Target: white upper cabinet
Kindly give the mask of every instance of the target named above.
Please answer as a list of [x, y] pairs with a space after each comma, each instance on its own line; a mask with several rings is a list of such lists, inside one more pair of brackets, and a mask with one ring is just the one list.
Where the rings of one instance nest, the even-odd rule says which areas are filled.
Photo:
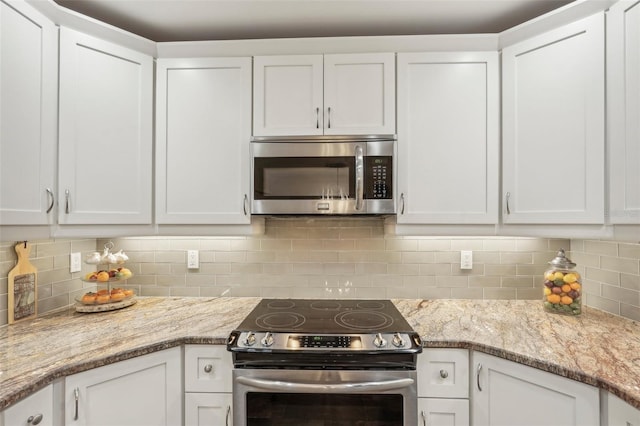
[[3, 2], [0, 7], [0, 225], [45, 225], [53, 223], [54, 207], [57, 118], [57, 29], [51, 21], [24, 2]]
[[298, 55], [294, 56], [254, 56], [253, 117], [253, 135], [258, 136], [313, 135], [322, 135], [324, 126], [323, 117], [323, 59], [321, 55]]
[[258, 56], [254, 58], [254, 136], [388, 134], [395, 134], [395, 57], [393, 53], [374, 54], [293, 55], [289, 56]]
[[550, 224], [604, 224], [604, 168], [605, 160], [604, 95], [605, 91], [604, 14], [600, 13], [507, 47], [503, 51], [503, 161], [503, 220], [505, 224], [545, 223]]
[[497, 52], [448, 52], [444, 53], [398, 53], [398, 187], [399, 201], [397, 222], [407, 224], [494, 224], [498, 222], [499, 160], [499, 69]]
[[391, 53], [375, 54], [336, 54], [324, 56], [324, 131], [325, 135], [360, 134], [396, 134], [395, 107], [395, 55]]
[[610, 222], [616, 224], [640, 224], [640, 2], [636, 0], [623, 0], [613, 5], [607, 13], [607, 111], [609, 158], [609, 182]]
[[161, 59], [157, 60], [156, 155], [156, 222], [160, 224], [246, 224], [250, 222], [249, 201], [250, 177], [251, 89], [251, 58], [198, 58], [194, 59]]
[[151, 224], [152, 199], [153, 57], [63, 27], [60, 31], [60, 101], [59, 132], [59, 219], [60, 224]]

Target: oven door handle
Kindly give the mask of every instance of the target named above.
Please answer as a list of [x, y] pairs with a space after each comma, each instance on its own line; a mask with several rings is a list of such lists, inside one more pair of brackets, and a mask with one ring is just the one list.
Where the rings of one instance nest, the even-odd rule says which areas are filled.
[[346, 392], [357, 393], [387, 391], [413, 386], [414, 380], [410, 378], [406, 378], [384, 381], [375, 381], [344, 383], [330, 383], [316, 384], [268, 380], [245, 377], [237, 377], [237, 382], [248, 386], [273, 391], [300, 392], [342, 393]]

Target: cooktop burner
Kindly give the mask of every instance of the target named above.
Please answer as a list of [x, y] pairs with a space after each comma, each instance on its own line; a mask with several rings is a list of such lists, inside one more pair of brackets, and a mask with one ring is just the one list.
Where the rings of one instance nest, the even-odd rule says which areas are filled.
[[413, 332], [412, 328], [402, 316], [393, 303], [388, 300], [318, 300], [296, 299], [263, 299], [245, 319], [239, 326], [237, 330], [259, 332], [306, 332], [330, 334], [338, 334], [348, 332], [376, 332]]

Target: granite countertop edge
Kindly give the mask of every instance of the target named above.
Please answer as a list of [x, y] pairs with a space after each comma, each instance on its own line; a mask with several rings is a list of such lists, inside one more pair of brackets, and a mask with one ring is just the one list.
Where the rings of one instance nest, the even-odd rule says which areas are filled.
[[[188, 344], [202, 344], [223, 345], [230, 333], [258, 302], [260, 298], [147, 298], [141, 298], [136, 308], [115, 316], [111, 313], [99, 313], [99, 320], [111, 323], [117, 318], [122, 318], [125, 323], [135, 324], [131, 321], [166, 319], [166, 324], [157, 324], [158, 333], [150, 333], [138, 339], [132, 338], [123, 345], [109, 344], [73, 353], [50, 364], [36, 365], [31, 368], [19, 367], [21, 375], [4, 374], [2, 363], [8, 364], [14, 360], [10, 355], [0, 354], [0, 411], [8, 407], [59, 379], [67, 376], [161, 350]], [[555, 335], [550, 338], [543, 333], [531, 344], [540, 349], [540, 355], [525, 348], [510, 347], [507, 339], [492, 332], [501, 328], [491, 322], [493, 317], [487, 312], [497, 312], [507, 326], [512, 326], [508, 319], [513, 311], [535, 307], [533, 301], [514, 301], [507, 304], [493, 301], [455, 300], [425, 300], [393, 299], [395, 304], [422, 338], [424, 348], [457, 348], [479, 351], [594, 386], [612, 393], [636, 408], [640, 409], [640, 389], [629, 384], [640, 383], [639, 358], [618, 360], [622, 365], [620, 371], [631, 371], [633, 376], [620, 380], [587, 370], [569, 362], [549, 361], [549, 350], [552, 358], [558, 354], [548, 347], [564, 337]], [[16, 324], [0, 329], [0, 346], [14, 343], [12, 337], [20, 335], [19, 344], [29, 338], [30, 328], [34, 336], [69, 320], [71, 329], [85, 316], [70, 309], [53, 315], [40, 317], [36, 324]], [[629, 354], [640, 352], [640, 324], [592, 309], [585, 316], [593, 316], [590, 320], [602, 322], [604, 317], [609, 325], [633, 333], [620, 338], [627, 339]], [[460, 326], [459, 312], [470, 310], [488, 325], [484, 328], [493, 328], [491, 335], [498, 338], [495, 342], [481, 334], [477, 339], [465, 335], [467, 324]], [[215, 305], [221, 314], [208, 328], [202, 328], [202, 315], [213, 315], [202, 306], [210, 308]], [[171, 320], [182, 315], [185, 322], [192, 318], [196, 325], [193, 330], [171, 325]], [[570, 318], [554, 316], [552, 322], [576, 322]], [[447, 334], [452, 322], [458, 322], [459, 332]], [[524, 322], [540, 321], [539, 312], [535, 312]], [[150, 309], [169, 309], [170, 314], [162, 316]], [[579, 355], [588, 350], [572, 347]], [[611, 348], [602, 348], [605, 354], [611, 355]], [[172, 316], [170, 312], [187, 309]]]

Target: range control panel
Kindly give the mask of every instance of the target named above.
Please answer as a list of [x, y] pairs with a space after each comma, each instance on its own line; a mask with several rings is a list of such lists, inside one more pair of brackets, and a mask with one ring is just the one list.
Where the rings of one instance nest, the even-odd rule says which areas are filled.
[[405, 333], [375, 333], [359, 335], [355, 334], [345, 335], [323, 334], [310, 334], [258, 332], [243, 332], [232, 332], [227, 344], [230, 350], [247, 350], [254, 351], [279, 349], [280, 350], [310, 351], [319, 350], [354, 351], [362, 350], [389, 351], [405, 350], [420, 347], [422, 343], [417, 335]]
[[364, 199], [392, 199], [392, 177], [393, 173], [392, 166], [392, 156], [365, 156], [365, 190]]

